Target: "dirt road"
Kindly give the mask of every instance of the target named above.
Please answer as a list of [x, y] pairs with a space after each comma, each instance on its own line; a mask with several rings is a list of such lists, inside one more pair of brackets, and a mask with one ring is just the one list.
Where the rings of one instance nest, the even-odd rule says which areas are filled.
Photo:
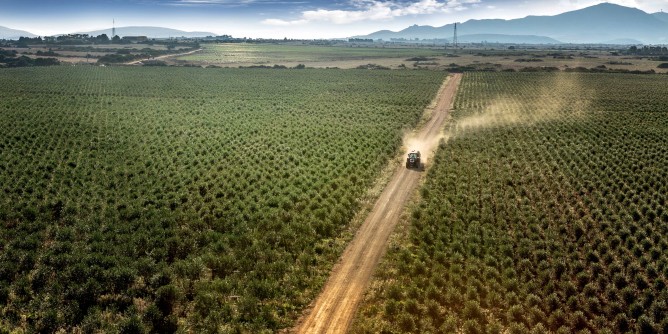
[[175, 54], [169, 54], [163, 55], [156, 57], [137, 60], [125, 63], [125, 65], [135, 65], [140, 63], [144, 61], [153, 60], [159, 60], [174, 57], [176, 57], [188, 55], [201, 51], [203, 49], [199, 48], [201, 49], [193, 50], [188, 52]]
[[[422, 172], [415, 170], [409, 170], [402, 164], [397, 169], [366, 219], [334, 268], [330, 277], [308, 313], [299, 321], [293, 332], [298, 333], [345, 333], [351, 323], [356, 310], [365, 290], [380, 259], [385, 252], [388, 239], [398, 222], [407, 201], [419, 183]], [[412, 145], [409, 149], [418, 149], [427, 155], [436, 149], [441, 132], [448, 115], [456, 90], [461, 79], [461, 74], [456, 74], [450, 77], [437, 96], [436, 108], [432, 113], [431, 118], [415, 136], [406, 142]]]

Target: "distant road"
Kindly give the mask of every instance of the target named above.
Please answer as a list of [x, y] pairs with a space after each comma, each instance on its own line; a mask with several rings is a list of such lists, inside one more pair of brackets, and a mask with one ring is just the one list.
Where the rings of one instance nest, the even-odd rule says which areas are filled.
[[125, 65], [135, 65], [141, 62], [149, 60], [156, 60], [168, 58], [173, 57], [177, 57], [192, 54], [197, 52], [202, 51], [201, 47], [200, 49], [178, 54], [171, 54], [159, 56], [158, 57], [142, 59], [129, 62], [125, 63]]

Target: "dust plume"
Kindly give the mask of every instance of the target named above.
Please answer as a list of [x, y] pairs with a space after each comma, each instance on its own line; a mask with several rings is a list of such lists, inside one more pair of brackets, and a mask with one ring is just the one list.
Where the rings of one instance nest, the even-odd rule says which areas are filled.
[[447, 141], [449, 137], [444, 131], [440, 131], [437, 136], [432, 136], [428, 138], [415, 134], [409, 133], [404, 136], [404, 152], [407, 153], [413, 150], [421, 151], [421, 159], [424, 163], [428, 162], [429, 158], [437, 149], [439, 144], [442, 139]]
[[489, 102], [463, 111], [467, 116], [457, 117], [458, 111], [454, 112], [455, 117], [450, 126], [452, 135], [467, 133], [485, 128], [518, 125], [524, 125], [529, 126], [537, 123], [568, 119], [574, 119], [583, 117], [591, 99], [592, 91], [581, 84], [578, 74], [566, 73], [556, 73], [538, 87], [524, 86], [518, 86], [521, 90], [497, 97]]
[[494, 100], [481, 112], [475, 114], [464, 118], [455, 120], [456, 130], [459, 131], [467, 131], [494, 126], [505, 125], [510, 125], [524, 121], [526, 115], [522, 115], [521, 111], [514, 105], [517, 102], [510, 98], [505, 97], [501, 97]]

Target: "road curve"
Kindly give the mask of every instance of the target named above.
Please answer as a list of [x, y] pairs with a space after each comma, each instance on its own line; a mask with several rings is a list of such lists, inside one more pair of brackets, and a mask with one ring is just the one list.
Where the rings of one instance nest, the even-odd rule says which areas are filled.
[[[386, 250], [387, 243], [390, 235], [399, 221], [400, 216], [409, 198], [419, 183], [421, 172], [407, 169], [402, 164], [397, 169], [368, 216], [340, 258], [324, 287], [307, 314], [301, 318], [291, 332], [296, 333], [346, 333], [352, 321], [360, 301], [376, 267]], [[457, 87], [461, 79], [461, 74], [455, 74], [448, 78], [437, 97], [436, 107], [432, 113], [431, 118], [409, 142], [419, 142], [419, 149], [426, 153], [434, 151], [437, 147], [440, 134], [449, 113]]]

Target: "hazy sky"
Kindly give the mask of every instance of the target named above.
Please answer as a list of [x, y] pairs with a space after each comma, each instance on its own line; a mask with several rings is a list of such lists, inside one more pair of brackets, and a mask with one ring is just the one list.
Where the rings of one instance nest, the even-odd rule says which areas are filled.
[[[399, 30], [413, 24], [439, 26], [458, 21], [462, 22], [469, 19], [498, 18], [510, 19], [533, 15], [552, 15], [604, 2], [595, 0], [536, 0], [532, 1], [518, 0], [351, 0], [333, 1], [311, 0], [41, 0], [0, 0], [0, 26], [24, 30], [41, 35], [49, 35], [109, 28], [114, 18], [117, 27], [143, 25], [168, 27], [189, 31], [203, 31], [240, 37], [291, 38], [334, 38], [365, 34], [384, 29]], [[662, 10], [668, 11], [668, 0], [612, 0], [607, 2], [638, 8], [650, 13]]]

